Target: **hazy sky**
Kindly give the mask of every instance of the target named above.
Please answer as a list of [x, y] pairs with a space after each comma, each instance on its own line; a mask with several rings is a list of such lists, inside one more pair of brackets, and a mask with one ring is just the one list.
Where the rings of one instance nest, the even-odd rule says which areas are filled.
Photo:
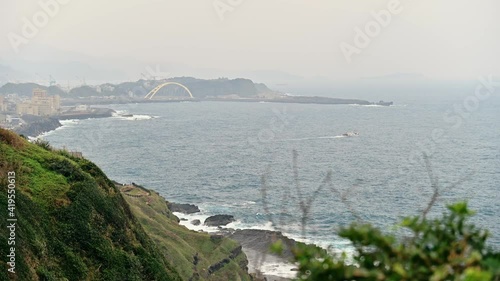
[[[278, 70], [299, 75], [349, 78], [385, 75], [393, 73], [416, 73], [439, 79], [474, 79], [480, 75], [489, 74], [500, 75], [500, 17], [496, 14], [500, 9], [500, 0], [400, 0], [399, 14], [392, 14], [391, 22], [372, 38], [369, 45], [359, 49], [359, 54], [354, 54], [349, 64], [340, 48], [342, 41], [355, 47], [355, 28], [364, 29], [366, 24], [373, 20], [371, 13], [386, 9], [391, 0], [354, 1], [350, 0], [136, 0], [69, 0], [38, 32], [19, 46], [19, 52], [15, 54], [10, 42], [13, 33], [22, 36], [23, 18], [33, 21], [33, 15], [43, 10], [39, 4], [57, 0], [21, 1], [0, 0], [0, 35], [0, 59], [25, 59], [40, 46], [54, 48], [65, 52], [100, 58], [148, 62], [169, 62], [185, 64], [192, 67], [237, 70]], [[230, 10], [218, 13], [214, 7], [217, 3], [221, 9], [232, 3]], [[58, 58], [45, 57], [47, 61]]]

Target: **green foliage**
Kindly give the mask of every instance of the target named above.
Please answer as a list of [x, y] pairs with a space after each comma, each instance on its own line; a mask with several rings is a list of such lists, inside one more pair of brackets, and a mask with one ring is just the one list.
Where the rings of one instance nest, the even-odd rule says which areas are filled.
[[[16, 275], [8, 275], [5, 259], [0, 260], [0, 266], [5, 269], [0, 272], [0, 281], [12, 278], [16, 280], [181, 280], [173, 267], [163, 256], [135, 218], [130, 215], [130, 210], [124, 199], [111, 182], [98, 168], [87, 160], [70, 158], [39, 144], [31, 144], [9, 131], [0, 129], [0, 209], [4, 218], [7, 207], [7, 172], [16, 171], [16, 216], [17, 220], [16, 237]], [[0, 241], [6, 241], [9, 234], [7, 227], [1, 227], [0, 232]], [[7, 243], [0, 243], [0, 255], [5, 257], [9, 250]]]
[[474, 213], [468, 209], [466, 202], [448, 206], [449, 213], [444, 214], [442, 218], [430, 220], [422, 217], [410, 217], [403, 220], [401, 225], [412, 233], [410, 238], [400, 239], [388, 234], [384, 234], [378, 229], [366, 224], [353, 224], [346, 228], [341, 229], [340, 236], [351, 241], [356, 251], [353, 257], [349, 257], [345, 254], [339, 255], [330, 255], [314, 247], [299, 245], [295, 250], [295, 257], [299, 265], [299, 280], [429, 280], [433, 281], [448, 280], [500, 280], [500, 254], [487, 247], [486, 243], [488, 232], [477, 228], [472, 224], [466, 222]]
[[36, 139], [33, 143], [44, 149], [48, 151], [52, 151], [52, 148], [49, 142], [45, 140], [40, 139]]
[[[235, 241], [225, 238], [212, 236], [208, 234], [192, 231], [178, 224], [178, 218], [174, 216], [168, 208], [165, 199], [155, 192], [150, 192], [150, 196], [138, 197], [124, 196], [130, 207], [134, 217], [136, 217], [145, 230], [147, 234], [151, 237], [165, 257], [170, 263], [175, 265], [175, 268], [182, 280], [212, 280], [216, 281], [229, 280], [251, 280], [245, 269], [248, 262], [243, 252], [233, 256], [233, 251], [240, 246]], [[209, 273], [208, 268], [228, 258], [229, 262], [214, 272]], [[142, 194], [144, 194], [144, 190], [138, 186]]]

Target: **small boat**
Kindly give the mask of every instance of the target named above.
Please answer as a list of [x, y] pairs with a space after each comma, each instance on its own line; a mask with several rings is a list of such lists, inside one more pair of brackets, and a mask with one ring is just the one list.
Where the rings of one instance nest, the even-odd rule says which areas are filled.
[[345, 137], [350, 137], [359, 136], [359, 133], [355, 132], [345, 132], [347, 133], [343, 133], [342, 136]]

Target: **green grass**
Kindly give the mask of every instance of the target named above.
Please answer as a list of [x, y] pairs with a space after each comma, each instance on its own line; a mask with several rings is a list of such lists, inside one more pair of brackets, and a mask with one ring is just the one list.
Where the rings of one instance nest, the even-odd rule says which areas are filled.
[[[131, 207], [132, 211], [147, 232], [153, 239], [163, 253], [167, 260], [176, 264], [176, 268], [181, 276], [185, 280], [189, 280], [194, 274], [198, 274], [203, 280], [250, 280], [249, 276], [244, 268], [247, 262], [245, 254], [241, 254], [214, 274], [208, 275], [208, 268], [212, 265], [217, 263], [230, 256], [231, 251], [238, 247], [238, 243], [232, 240], [224, 238], [219, 241], [215, 242], [211, 240], [210, 235], [192, 231], [178, 224], [177, 219], [169, 210], [165, 200], [155, 192], [151, 192], [151, 197], [134, 197], [124, 196]], [[196, 267], [193, 263], [196, 254], [199, 261]]]
[[[96, 165], [86, 159], [76, 158], [63, 151], [56, 151], [47, 146], [32, 144], [9, 131], [0, 129], [0, 215], [7, 217], [7, 172], [16, 171], [16, 215], [17, 219], [16, 242], [16, 275], [9, 275], [6, 270], [0, 271], [0, 280], [127, 280], [191, 280], [247, 280], [251, 280], [246, 271], [247, 258], [242, 252], [218, 271], [208, 275], [209, 267], [229, 257], [232, 251], [239, 246], [236, 242], [228, 239], [213, 240], [208, 234], [193, 232], [178, 224], [178, 220], [169, 210], [164, 199], [155, 192], [151, 192], [151, 196], [133, 197], [122, 195], [119, 190]], [[7, 243], [0, 243], [0, 255], [5, 257], [10, 249]], [[0, 241], [7, 241], [9, 233], [5, 226], [0, 231]], [[7, 268], [5, 259], [0, 259], [0, 267]], [[142, 190], [130, 194], [146, 194]], [[199, 260], [198, 264], [193, 263], [195, 255]]]
[[[16, 214], [17, 220], [16, 239], [16, 275], [8, 275], [7, 270], [0, 271], [0, 280], [7, 280], [11, 278], [19, 280], [182, 280], [173, 265], [167, 260], [130, 211], [129, 207], [119, 192], [99, 168], [87, 160], [69, 157], [63, 153], [48, 150], [33, 144], [0, 128], [0, 210], [2, 217], [6, 217], [7, 203], [7, 171], [16, 171]], [[5, 257], [10, 249], [7, 243], [0, 243], [0, 254]], [[6, 241], [9, 234], [7, 228], [3, 227], [0, 230], [0, 241]], [[8, 267], [3, 258], [0, 264], [4, 269]]]

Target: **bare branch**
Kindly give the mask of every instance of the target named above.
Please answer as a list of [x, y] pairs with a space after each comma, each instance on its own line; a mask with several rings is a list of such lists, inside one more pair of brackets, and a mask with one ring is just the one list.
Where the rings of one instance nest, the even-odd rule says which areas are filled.
[[435, 204], [440, 195], [439, 190], [439, 182], [438, 177], [434, 175], [431, 163], [429, 157], [424, 151], [423, 156], [425, 163], [425, 167], [431, 183], [431, 187], [433, 191], [433, 196], [432, 194], [431, 199], [427, 206], [422, 213], [422, 220], [424, 220], [425, 219], [427, 215]]

